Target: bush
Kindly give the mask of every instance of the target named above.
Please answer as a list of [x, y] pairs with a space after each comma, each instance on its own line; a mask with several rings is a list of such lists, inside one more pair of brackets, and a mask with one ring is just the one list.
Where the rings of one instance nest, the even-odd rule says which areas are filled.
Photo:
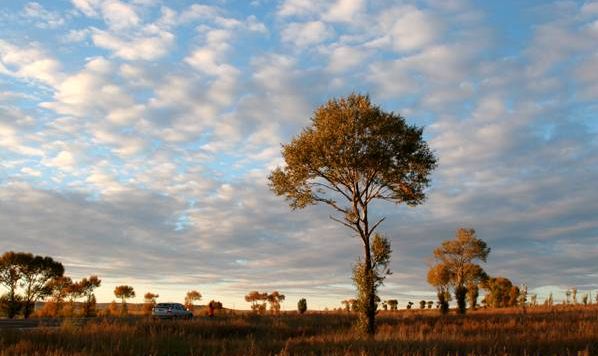
[[305, 298], [301, 298], [298, 302], [298, 311], [300, 314], [304, 314], [306, 312], [307, 308], [307, 303]]
[[24, 305], [22, 296], [17, 295], [13, 295], [15, 296], [11, 299], [7, 293], [0, 298], [0, 314], [7, 317], [11, 319], [18, 315], [22, 310]]

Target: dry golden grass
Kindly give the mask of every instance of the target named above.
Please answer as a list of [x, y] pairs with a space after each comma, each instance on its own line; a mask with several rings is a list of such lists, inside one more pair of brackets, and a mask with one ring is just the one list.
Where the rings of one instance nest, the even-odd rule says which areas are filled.
[[102, 319], [92, 320], [80, 325], [67, 321], [57, 328], [42, 328], [31, 330], [0, 330], [0, 355], [26, 354], [55, 355], [119, 354], [126, 355], [192, 354], [201, 355], [402, 355], [598, 355], [598, 307], [593, 305], [543, 308], [492, 310], [480, 310], [464, 316], [455, 315], [439, 316], [435, 310], [388, 312], [379, 313], [379, 331], [374, 338], [360, 337], [353, 330], [354, 315], [339, 313], [311, 313], [304, 315], [289, 314], [277, 316], [221, 315], [214, 319], [200, 318], [190, 321], [154, 321], [143, 319], [114, 320]]

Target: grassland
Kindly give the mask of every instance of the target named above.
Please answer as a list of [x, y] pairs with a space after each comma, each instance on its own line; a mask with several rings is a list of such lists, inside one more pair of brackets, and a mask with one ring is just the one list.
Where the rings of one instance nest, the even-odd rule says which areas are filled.
[[44, 327], [28, 330], [0, 330], [0, 355], [28, 354], [55, 355], [119, 354], [124, 355], [159, 355], [163, 354], [220, 355], [466, 355], [598, 355], [598, 305], [585, 306], [565, 306], [496, 310], [479, 310], [464, 316], [455, 315], [439, 316], [435, 310], [387, 312], [379, 313], [379, 330], [374, 338], [361, 337], [353, 331], [354, 315], [342, 313], [309, 313], [305, 315], [287, 314], [276, 316], [232, 315], [220, 315], [213, 319], [200, 317], [190, 321], [154, 321], [140, 318], [120, 319], [97, 319], [80, 322], [65, 320], [60, 327]]

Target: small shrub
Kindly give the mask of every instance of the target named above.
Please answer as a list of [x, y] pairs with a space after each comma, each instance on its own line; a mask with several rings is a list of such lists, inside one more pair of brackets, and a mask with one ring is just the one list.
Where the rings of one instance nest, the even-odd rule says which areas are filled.
[[298, 302], [298, 311], [300, 314], [304, 314], [306, 312], [307, 308], [307, 303], [305, 298], [301, 298]]

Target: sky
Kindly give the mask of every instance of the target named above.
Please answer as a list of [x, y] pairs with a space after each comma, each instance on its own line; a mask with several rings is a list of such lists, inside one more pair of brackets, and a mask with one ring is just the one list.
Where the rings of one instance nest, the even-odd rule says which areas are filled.
[[354, 296], [350, 270], [363, 248], [353, 233], [328, 218], [332, 211], [320, 205], [292, 212], [285, 201], [268, 190], [267, 175], [282, 162], [280, 147], [309, 124], [313, 110], [328, 100], [355, 92], [369, 94], [372, 102], [420, 126], [439, 161], [424, 203], [414, 208], [376, 202], [372, 215], [387, 218], [379, 230], [392, 241], [392, 272], [379, 292], [383, 299], [399, 299], [401, 308], [410, 300], [435, 299], [425, 277], [433, 249], [462, 227], [473, 227], [492, 249], [485, 268], [490, 275], [507, 277], [542, 297], [552, 291], [559, 300], [566, 288], [598, 292], [598, 274], [598, 3], [594, 1], [475, 1], [257, 0], [253, 1], [113, 0], [34, 1], [0, 1], [0, 252], [12, 250], [52, 256], [64, 264], [68, 275], [76, 279], [95, 274], [103, 280], [96, 294], [100, 302], [111, 302], [115, 285], [132, 284], [139, 303], [148, 290], [160, 295], [159, 301], [182, 301], [188, 289], [202, 292], [204, 301], [221, 300], [226, 307], [249, 308], [242, 296], [253, 290], [279, 291], [287, 296], [283, 309], [294, 309], [299, 298], [306, 297], [309, 308], [340, 307], [340, 301]]

